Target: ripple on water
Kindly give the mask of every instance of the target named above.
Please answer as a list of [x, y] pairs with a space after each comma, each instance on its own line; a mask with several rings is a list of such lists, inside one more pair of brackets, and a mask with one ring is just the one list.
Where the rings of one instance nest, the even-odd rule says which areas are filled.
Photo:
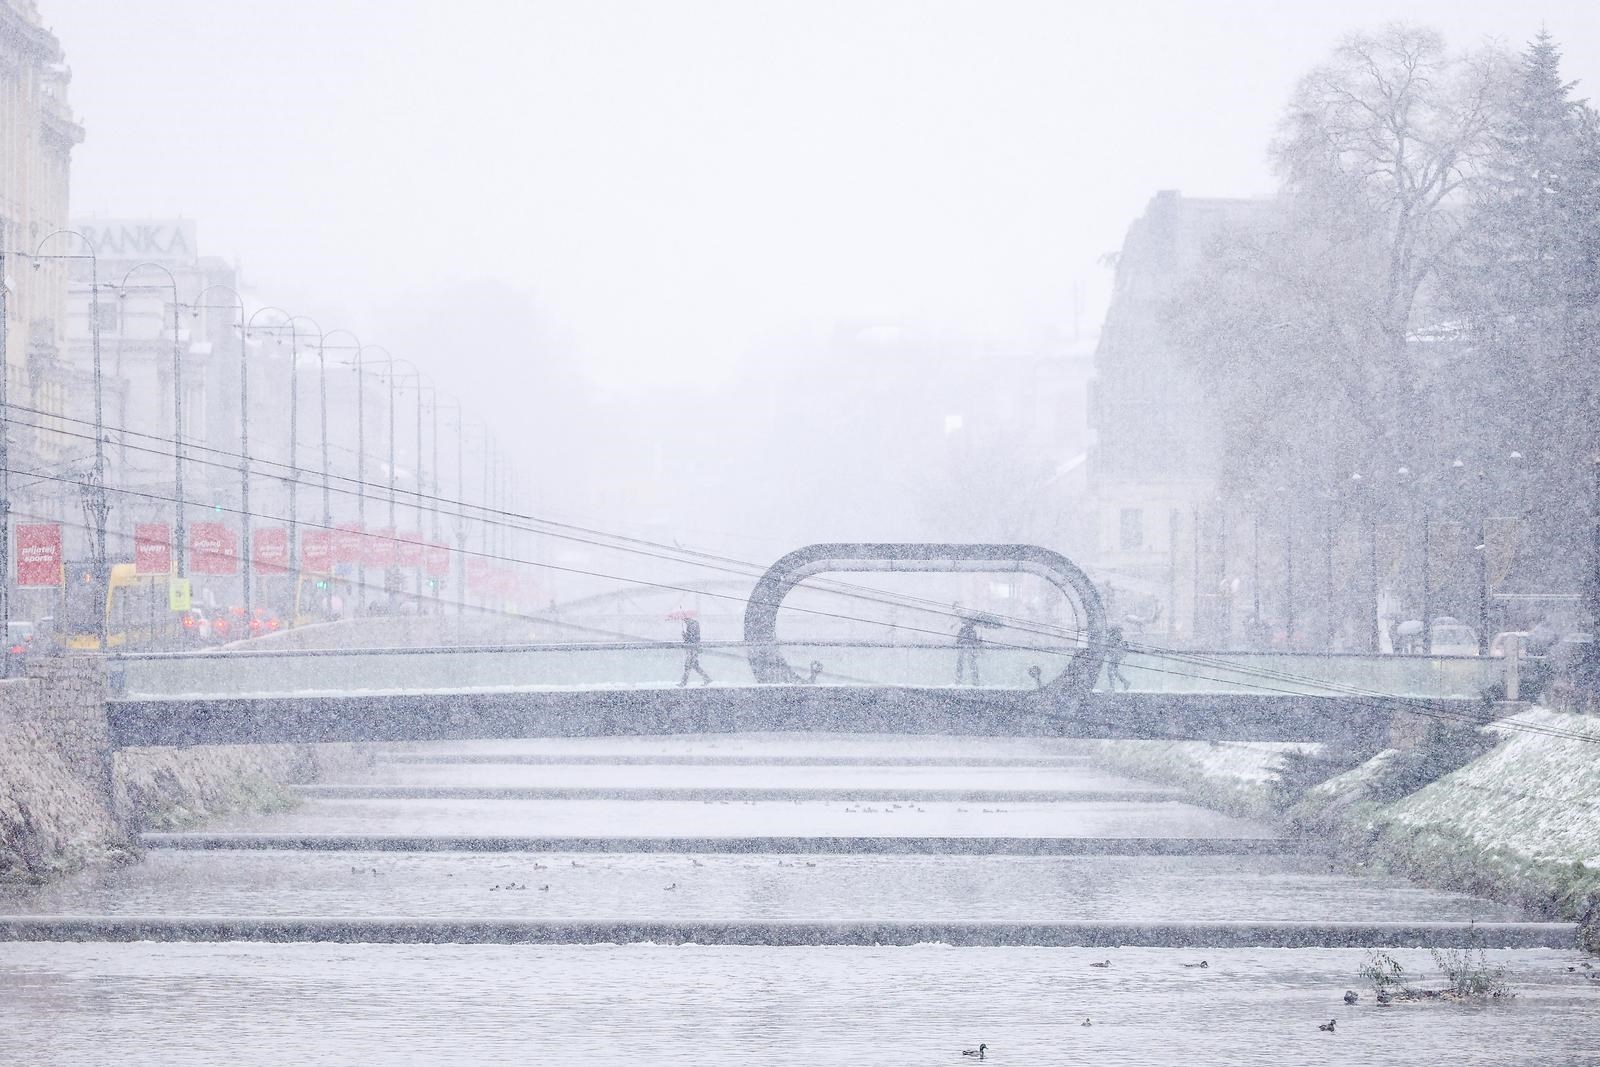
[[1230, 817], [1186, 804], [1113, 801], [1054, 803], [889, 803], [764, 801], [752, 802], [462, 799], [376, 800], [318, 799], [292, 811], [269, 816], [223, 818], [207, 824], [210, 831], [315, 834], [483, 835], [701, 837], [784, 836], [1077, 837], [1118, 838], [1271, 837], [1277, 835], [1260, 823]]
[[[597, 1063], [796, 1064], [843, 1062], [892, 1066], [955, 1061], [955, 1050], [985, 1041], [999, 1064], [1366, 1064], [1385, 1062], [1552, 1065], [1590, 1063], [1600, 1048], [1594, 1025], [1600, 992], [1565, 974], [1565, 954], [1543, 951], [1496, 952], [1522, 996], [1493, 1008], [1344, 1006], [1340, 998], [1362, 956], [1354, 950], [1172, 950], [736, 948], [620, 946], [10, 945], [0, 961], [0, 1062], [33, 1064], [267, 1064], [323, 1062], [462, 1064], [535, 1057]], [[1401, 952], [1408, 969], [1432, 970], [1427, 953]], [[1203, 971], [1179, 966], [1202, 954], [1211, 965]], [[1330, 1016], [1341, 1020], [1335, 1035], [1315, 1029]], [[1112, 967], [1098, 971], [1088, 963], [1110, 956]]]
[[1355, 878], [1331, 872], [1325, 860], [1295, 856], [1123, 857], [760, 855], [433, 853], [308, 853], [251, 850], [204, 852], [154, 850], [138, 866], [84, 871], [42, 890], [0, 895], [0, 912], [42, 914], [330, 916], [721, 919], [1050, 920], [1326, 920], [1510, 921], [1522, 918], [1515, 909], [1476, 898], [1421, 889], [1396, 878]]

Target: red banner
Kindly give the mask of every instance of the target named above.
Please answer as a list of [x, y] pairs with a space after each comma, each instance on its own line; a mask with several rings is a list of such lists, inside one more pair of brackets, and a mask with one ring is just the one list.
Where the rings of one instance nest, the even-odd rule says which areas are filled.
[[450, 575], [451, 556], [449, 547], [443, 544], [431, 543], [426, 546], [425, 553], [426, 573], [429, 578], [446, 578]]
[[396, 565], [396, 551], [395, 532], [393, 528], [382, 528], [373, 531], [366, 537], [363, 555], [366, 566], [385, 568]]
[[289, 568], [288, 528], [281, 526], [255, 527], [252, 537], [252, 567], [256, 574], [286, 574]]
[[422, 540], [422, 534], [418, 531], [401, 532], [397, 538], [395, 551], [396, 563], [403, 567], [416, 567], [422, 564], [426, 546]]
[[165, 523], [136, 524], [134, 553], [135, 563], [135, 573], [140, 575], [169, 574], [171, 570], [171, 527]]
[[363, 552], [363, 527], [357, 523], [345, 523], [338, 526], [332, 536], [332, 559], [334, 563], [361, 563]]
[[334, 560], [334, 544], [340, 535], [334, 531], [322, 530], [305, 530], [301, 532], [300, 559], [301, 567], [305, 571], [317, 574], [326, 574], [331, 573]]
[[60, 586], [63, 580], [62, 559], [62, 528], [60, 524], [19, 524], [16, 528], [16, 577], [18, 587]]
[[219, 522], [196, 522], [190, 529], [190, 571], [195, 574], [218, 575], [230, 575], [237, 572], [238, 556], [237, 537], [227, 525]]

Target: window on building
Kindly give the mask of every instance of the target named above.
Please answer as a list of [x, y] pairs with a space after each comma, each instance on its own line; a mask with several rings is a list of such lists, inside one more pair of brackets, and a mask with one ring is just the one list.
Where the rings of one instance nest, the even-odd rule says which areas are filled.
[[1138, 550], [1144, 547], [1144, 529], [1142, 508], [1125, 508], [1121, 510], [1119, 543], [1122, 551]]

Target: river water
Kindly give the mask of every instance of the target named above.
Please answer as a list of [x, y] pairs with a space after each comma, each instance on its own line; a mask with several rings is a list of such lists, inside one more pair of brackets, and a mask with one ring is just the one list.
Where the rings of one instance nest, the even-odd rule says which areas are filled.
[[[506, 836], [493, 852], [338, 849], [152, 848], [138, 865], [84, 872], [41, 890], [0, 892], [0, 914], [41, 916], [488, 919], [1043, 921], [1396, 920], [1501, 922], [1525, 918], [1500, 904], [1333, 869], [1324, 857], [1250, 853], [1272, 830], [1170, 800], [1008, 801], [1007, 791], [1138, 795], [1156, 788], [1090, 768], [1059, 742], [803, 737], [576, 740], [439, 746], [411, 751], [345, 783], [377, 793], [356, 799], [312, 797], [291, 813], [216, 821], [202, 832], [308, 835]], [[1517, 997], [1487, 1006], [1409, 1005], [1344, 1004], [1365, 948], [1034, 948], [597, 944], [64, 943], [0, 941], [0, 1064], [474, 1064], [534, 1058], [646, 1064], [960, 1064], [960, 1049], [988, 1044], [987, 1063], [1258, 1064], [1329, 1063], [1597, 1064], [1600, 1058], [1600, 990], [1573, 952], [1551, 949], [1488, 950], [1485, 962], [1505, 970]], [[559, 850], [539, 840], [566, 836], [650, 838], [1083, 839], [1125, 841], [1129, 855]], [[787, 789], [785, 801], [617, 800], [616, 789]], [[1238, 855], [1139, 855], [1138, 842], [1147, 840], [1239, 842]], [[1421, 986], [1440, 984], [1438, 961], [1425, 949], [1392, 952]], [[497, 789], [592, 789], [594, 798], [507, 799]], [[384, 789], [483, 790], [484, 796], [384, 798]], [[815, 799], [850, 789], [890, 790], [896, 801]], [[985, 800], [927, 801], [936, 790], [969, 790]]]

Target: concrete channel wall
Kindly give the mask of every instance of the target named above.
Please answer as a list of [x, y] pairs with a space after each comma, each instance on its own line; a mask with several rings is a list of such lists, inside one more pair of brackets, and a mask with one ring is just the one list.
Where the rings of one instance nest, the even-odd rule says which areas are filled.
[[38, 881], [90, 862], [128, 856], [138, 832], [179, 828], [227, 811], [264, 809], [295, 802], [287, 784], [315, 781], [334, 770], [369, 758], [359, 745], [272, 745], [217, 747], [112, 749], [106, 722], [106, 667], [96, 656], [41, 657], [26, 664], [24, 676], [0, 681], [0, 879]]

